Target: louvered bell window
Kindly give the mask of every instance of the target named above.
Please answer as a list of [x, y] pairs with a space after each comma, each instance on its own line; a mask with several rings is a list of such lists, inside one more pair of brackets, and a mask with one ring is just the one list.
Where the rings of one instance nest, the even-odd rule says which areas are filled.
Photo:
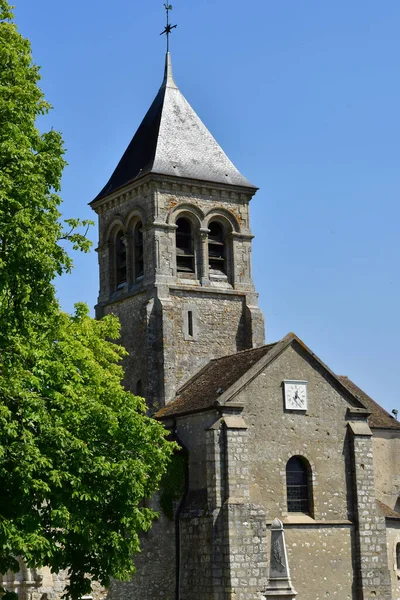
[[225, 262], [225, 239], [223, 227], [220, 223], [214, 221], [209, 224], [208, 248], [209, 264], [210, 271], [216, 271], [226, 273]]
[[184, 218], [179, 218], [176, 223], [177, 227], [176, 232], [176, 251], [177, 271], [185, 273], [195, 273], [194, 247], [191, 224], [189, 220]]
[[116, 273], [116, 285], [118, 289], [124, 286], [127, 280], [126, 252], [126, 247], [123, 240], [124, 236], [123, 232], [119, 231], [116, 237], [115, 244]]
[[307, 465], [301, 457], [295, 456], [288, 461], [286, 468], [287, 501], [288, 507], [288, 512], [300, 512], [310, 514], [309, 483], [309, 470]]

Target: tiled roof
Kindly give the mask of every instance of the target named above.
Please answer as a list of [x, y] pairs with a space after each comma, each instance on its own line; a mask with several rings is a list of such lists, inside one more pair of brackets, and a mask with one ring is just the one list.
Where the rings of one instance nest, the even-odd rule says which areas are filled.
[[400, 430], [400, 422], [393, 417], [368, 395], [346, 376], [338, 376], [338, 378], [349, 391], [370, 411], [369, 424], [371, 428], [378, 428]]
[[166, 59], [165, 73], [162, 85], [156, 97], [111, 177], [93, 202], [108, 195], [119, 188], [149, 173], [154, 173], [218, 183], [234, 185], [256, 189], [236, 168], [229, 159], [177, 87], [173, 78], [170, 56], [168, 52]]
[[384, 516], [387, 518], [398, 519], [400, 520], [400, 513], [392, 509], [384, 503], [378, 500], [377, 501], [378, 511]]
[[192, 378], [178, 391], [176, 399], [157, 412], [156, 417], [165, 418], [179, 414], [199, 411], [212, 407], [218, 399], [221, 394], [227, 390], [247, 372], [250, 368], [275, 347], [276, 343], [256, 348], [242, 351], [235, 354], [212, 360], [197, 374]]

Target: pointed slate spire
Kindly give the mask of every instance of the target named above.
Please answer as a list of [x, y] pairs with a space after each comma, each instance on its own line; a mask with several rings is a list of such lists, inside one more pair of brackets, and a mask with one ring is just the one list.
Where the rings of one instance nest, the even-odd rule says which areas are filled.
[[179, 90], [173, 78], [171, 57], [169, 51], [166, 56], [164, 78], [160, 90], [108, 182], [93, 202], [138, 179], [149, 173], [154, 173], [209, 182], [222, 183], [256, 189], [235, 167]]
[[164, 78], [162, 86], [176, 88], [174, 89], [178, 89], [173, 77], [172, 63], [171, 56], [170, 52], [167, 52], [166, 56], [165, 65]]

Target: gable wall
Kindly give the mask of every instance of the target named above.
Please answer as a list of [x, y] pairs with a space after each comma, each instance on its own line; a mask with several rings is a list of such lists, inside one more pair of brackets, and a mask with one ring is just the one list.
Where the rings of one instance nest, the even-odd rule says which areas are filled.
[[[314, 515], [317, 520], [347, 519], [350, 502], [350, 489], [347, 483], [346, 466], [349, 462], [349, 446], [347, 440], [347, 424], [345, 418], [348, 403], [324, 376], [293, 348], [289, 347], [234, 399], [245, 405], [244, 417], [249, 427], [250, 482], [250, 501], [263, 503], [267, 513], [273, 517], [286, 514], [285, 470], [288, 459], [295, 454], [303, 455], [311, 463], [314, 479]], [[308, 412], [284, 412], [283, 379], [308, 380]]]
[[[350, 468], [350, 453], [345, 416], [348, 403], [326, 378], [297, 351], [290, 346], [233, 400], [245, 404], [243, 415], [248, 427], [250, 491], [250, 502], [263, 505], [269, 523], [276, 517], [282, 519], [285, 525], [289, 562], [293, 584], [300, 597], [315, 600], [327, 596], [341, 600], [357, 598], [353, 573], [354, 551], [354, 528], [348, 519], [352, 506], [351, 482], [348, 472]], [[312, 467], [314, 481], [313, 485], [316, 522], [306, 516], [287, 516], [285, 467], [289, 457], [299, 453], [308, 459]], [[308, 409], [306, 413], [288, 413], [283, 410], [283, 379], [308, 380]]]

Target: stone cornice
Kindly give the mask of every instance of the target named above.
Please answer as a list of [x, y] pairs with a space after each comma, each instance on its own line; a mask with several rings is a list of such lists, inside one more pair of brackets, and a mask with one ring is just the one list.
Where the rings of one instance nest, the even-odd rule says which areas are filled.
[[201, 198], [209, 198], [218, 199], [222, 201], [245, 202], [249, 202], [258, 189], [249, 188], [217, 183], [176, 178], [152, 173], [143, 177], [136, 181], [131, 183], [116, 191], [108, 196], [101, 198], [90, 203], [91, 208], [98, 214], [120, 205], [125, 202], [132, 200], [137, 196], [142, 196], [157, 189], [160, 193], [172, 193], [182, 195], [192, 194]]
[[230, 296], [238, 296], [243, 297], [247, 295], [245, 291], [235, 289], [217, 288], [201, 286], [180, 285], [174, 284], [176, 285], [168, 285], [169, 289], [176, 292], [186, 292], [202, 294], [202, 293], [211, 294], [216, 294], [219, 296], [223, 295]]
[[230, 236], [234, 239], [242, 241], [251, 241], [255, 237], [253, 234], [249, 233], [249, 234], [232, 231], [230, 234]]

